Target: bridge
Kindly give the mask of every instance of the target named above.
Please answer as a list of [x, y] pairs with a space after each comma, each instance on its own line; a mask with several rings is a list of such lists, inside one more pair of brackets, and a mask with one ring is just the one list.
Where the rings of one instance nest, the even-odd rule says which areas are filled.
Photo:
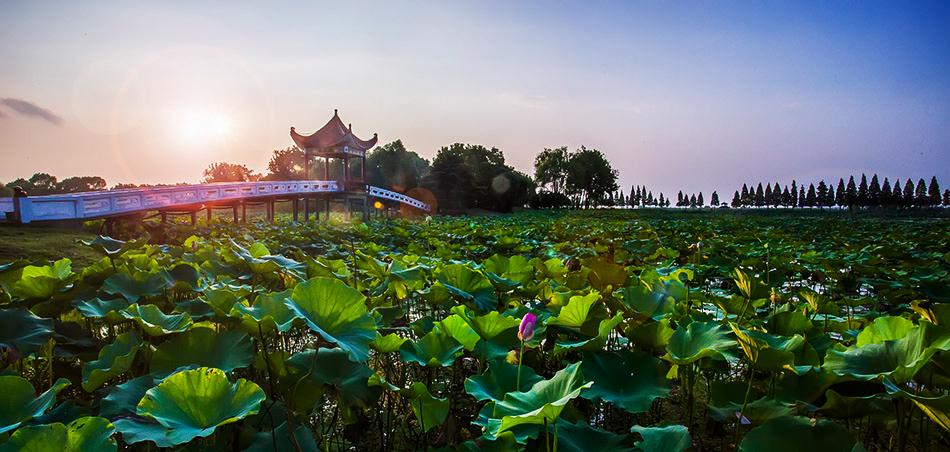
[[356, 201], [370, 197], [395, 201], [428, 213], [432, 210], [428, 204], [403, 194], [368, 185], [347, 190], [344, 184], [337, 181], [309, 180], [292, 181], [270, 181], [181, 185], [165, 187], [124, 189], [14, 198], [0, 198], [0, 220], [13, 220], [23, 224], [48, 221], [84, 221], [100, 219], [115, 219], [153, 212], [158, 213], [164, 219], [167, 214], [190, 213], [194, 222], [197, 211], [206, 210], [209, 218], [213, 209], [228, 208], [233, 209], [235, 221], [238, 219], [238, 207], [245, 209], [248, 204], [263, 204], [267, 206], [268, 218], [272, 220], [274, 215], [274, 204], [279, 201], [292, 201], [294, 208], [294, 219], [297, 219], [300, 201], [307, 203], [309, 216], [309, 199], [325, 199], [328, 213], [331, 199], [346, 199], [347, 194], [353, 194]]

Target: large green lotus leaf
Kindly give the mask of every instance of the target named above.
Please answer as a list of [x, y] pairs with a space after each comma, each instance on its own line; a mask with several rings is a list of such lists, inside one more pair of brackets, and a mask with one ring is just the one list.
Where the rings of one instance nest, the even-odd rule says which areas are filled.
[[[236, 317], [240, 315], [236, 313], [232, 313], [232, 308], [243, 301], [247, 294], [245, 290], [235, 290], [226, 287], [222, 288], [207, 289], [203, 291], [203, 296], [198, 299], [209, 306], [210, 306], [216, 315], [222, 317]], [[283, 299], [278, 300], [283, 304]]]
[[262, 275], [283, 272], [291, 274], [299, 278], [303, 278], [306, 274], [307, 268], [306, 264], [301, 263], [283, 256], [270, 254], [270, 252], [263, 243], [256, 242], [246, 249], [238, 244], [232, 239], [230, 244], [236, 255], [247, 264], [248, 267], [253, 273]]
[[266, 398], [264, 392], [256, 383], [243, 379], [231, 384], [223, 370], [209, 368], [182, 371], [167, 378], [154, 388], [148, 390], [137, 406], [137, 415], [152, 418], [167, 429], [163, 434], [165, 439], [172, 444], [181, 444], [198, 437], [206, 437], [212, 434], [218, 426], [238, 421], [249, 415], [257, 413], [262, 401]]
[[137, 377], [120, 384], [108, 387], [107, 389], [108, 393], [100, 401], [99, 415], [112, 419], [122, 417], [126, 417], [135, 416], [138, 403], [148, 390], [156, 386], [158, 382], [153, 375], [147, 375], [145, 376]]
[[93, 451], [113, 451], [117, 450], [116, 440], [113, 436], [116, 431], [115, 427], [108, 419], [101, 417], [85, 417], [74, 420], [67, 426], [67, 442], [65, 450], [78, 452]]
[[68, 438], [68, 431], [65, 425], [58, 423], [53, 424], [28, 426], [19, 429], [12, 434], [9, 440], [0, 447], [0, 452], [18, 452], [22, 451], [33, 452], [42, 452], [65, 451]]
[[83, 379], [82, 386], [86, 391], [93, 391], [109, 380], [129, 370], [136, 355], [142, 344], [141, 339], [133, 332], [127, 332], [117, 336], [112, 343], [103, 347], [99, 352], [98, 359], [84, 364], [82, 370]]
[[756, 452], [760, 451], [779, 452], [818, 451], [833, 451], [851, 452], [856, 442], [851, 432], [843, 426], [828, 420], [794, 416], [796, 417], [782, 417], [771, 420], [753, 429], [746, 434], [739, 447], [740, 451]]
[[118, 313], [121, 317], [135, 321], [145, 332], [151, 336], [160, 336], [173, 333], [178, 333], [183, 332], [190, 328], [193, 322], [191, 316], [187, 313], [165, 314], [155, 305], [150, 304], [146, 305], [133, 304]]
[[735, 346], [735, 341], [729, 337], [729, 331], [716, 322], [692, 322], [685, 328], [679, 327], [671, 337], [667, 348], [668, 352], [664, 357], [677, 365], [685, 365], [706, 357], [720, 356]]
[[911, 330], [902, 339], [869, 344], [861, 347], [855, 346], [844, 348], [840, 346], [827, 351], [823, 367], [839, 375], [848, 375], [860, 380], [869, 380], [887, 377], [899, 384], [909, 381], [922, 367], [928, 363], [933, 355], [939, 351], [950, 350], [950, 335], [945, 327], [939, 327], [923, 321], [919, 326]]
[[903, 317], [885, 316], [876, 319], [859, 333], [855, 345], [859, 347], [870, 344], [876, 344], [900, 339], [906, 336], [915, 326], [913, 322]]
[[596, 445], [596, 450], [618, 452], [633, 451], [632, 442], [629, 436], [616, 434], [592, 427], [583, 421], [572, 423], [558, 418], [557, 425], [558, 450], [569, 452], [583, 452], [588, 451]]
[[481, 338], [479, 335], [461, 316], [455, 314], [445, 318], [437, 323], [438, 327], [459, 342], [468, 351], [472, 351]]
[[26, 357], [35, 352], [48, 343], [54, 332], [54, 324], [53, 320], [38, 317], [26, 309], [20, 308], [16, 309], [6, 309], [0, 310], [0, 345], [17, 350], [21, 357]]
[[485, 261], [482, 265], [485, 271], [489, 272], [520, 284], [525, 284], [531, 281], [535, 273], [535, 269], [531, 261], [520, 255], [516, 255], [509, 257], [500, 256], [496, 254]]
[[629, 328], [625, 329], [624, 333], [629, 338], [636, 342], [640, 346], [653, 349], [657, 351], [664, 350], [675, 331], [670, 325], [670, 318], [663, 318], [657, 321], [651, 321]]
[[588, 276], [591, 286], [600, 291], [612, 290], [621, 287], [626, 283], [628, 276], [623, 266], [617, 264], [606, 258], [598, 257], [584, 262], [584, 265], [590, 269]]
[[103, 300], [99, 298], [93, 298], [91, 299], [74, 301], [73, 303], [77, 310], [83, 317], [96, 319], [105, 317], [114, 322], [121, 321], [122, 317], [117, 312], [129, 307], [130, 303], [123, 298], [117, 298], [109, 300]]
[[152, 355], [149, 368], [151, 372], [160, 375], [164, 375], [183, 367], [210, 367], [219, 369], [229, 372], [235, 369], [244, 368], [251, 364], [254, 358], [254, 347], [248, 335], [239, 331], [227, 331], [219, 333], [211, 328], [197, 327], [191, 329], [168, 340], [159, 345]]
[[644, 440], [634, 443], [637, 449], [650, 452], [680, 452], [689, 449], [692, 445], [692, 440], [687, 427], [680, 425], [670, 425], [663, 427], [645, 427], [637, 425], [631, 427], [631, 432], [640, 434]]
[[292, 438], [288, 430], [288, 424], [284, 422], [272, 431], [263, 431], [255, 434], [253, 441], [249, 447], [242, 452], [317, 452], [319, 449], [311, 431], [305, 425], [300, 425], [294, 430]]
[[804, 338], [798, 334], [791, 337], [779, 337], [758, 331], [741, 329], [731, 322], [729, 325], [736, 337], [739, 344], [749, 360], [756, 369], [767, 372], [777, 372], [785, 368], [794, 370], [795, 358], [794, 352], [805, 344]]
[[660, 319], [675, 311], [676, 300], [671, 296], [661, 291], [655, 291], [643, 283], [622, 289], [624, 305], [646, 317], [654, 319]]
[[602, 349], [606, 344], [610, 334], [623, 320], [623, 313], [617, 313], [614, 317], [605, 319], [601, 321], [598, 327], [598, 335], [592, 338], [573, 341], [557, 341], [555, 345], [554, 354], [558, 354], [572, 350], [583, 350], [592, 351]]
[[670, 385], [666, 377], [668, 370], [664, 363], [651, 355], [641, 352], [599, 352], [597, 353], [585, 353], [582, 363], [583, 374], [588, 379], [593, 380], [593, 385], [582, 393], [582, 397], [594, 401], [600, 399], [610, 402], [627, 411], [634, 414], [646, 411], [651, 407], [655, 399], [665, 397], [670, 393]]
[[575, 296], [571, 297], [567, 305], [562, 307], [558, 315], [549, 319], [546, 323], [549, 326], [555, 325], [573, 329], [579, 329], [587, 322], [591, 308], [596, 302], [600, 300], [600, 293], [596, 291], [592, 291], [584, 296]]
[[370, 343], [370, 347], [381, 353], [389, 353], [398, 351], [402, 346], [409, 339], [401, 336], [395, 333], [391, 333], [385, 336], [377, 333], [377, 337]]
[[494, 438], [501, 433], [523, 425], [541, 425], [546, 422], [550, 424], [556, 421], [566, 404], [580, 395], [583, 390], [591, 386], [593, 382], [585, 382], [579, 363], [574, 363], [559, 371], [549, 380], [543, 380], [534, 384], [529, 391], [521, 392], [508, 392], [501, 402], [490, 402], [489, 406], [493, 405], [491, 418], [487, 420], [486, 434]]
[[120, 295], [130, 302], [135, 303], [144, 297], [155, 296], [160, 294], [173, 283], [167, 272], [162, 271], [154, 272], [138, 271], [131, 275], [127, 273], [117, 273], [109, 277], [102, 283], [101, 290], [111, 295]]
[[449, 411], [450, 403], [448, 398], [438, 398], [433, 396], [429, 391], [425, 384], [418, 382], [414, 382], [408, 388], [398, 391], [404, 396], [410, 399], [410, 404], [417, 420], [420, 424], [421, 430], [425, 432], [444, 423]]
[[126, 242], [105, 236], [99, 235], [95, 239], [87, 241], [81, 241], [83, 244], [92, 248], [103, 255], [111, 257], [116, 257], [131, 249], [136, 248], [142, 245], [142, 243], [135, 241]]
[[491, 340], [500, 334], [511, 329], [516, 328], [520, 325], [520, 319], [510, 316], [506, 316], [496, 311], [493, 311], [481, 316], [472, 316], [468, 310], [463, 306], [459, 305], [452, 308], [450, 311], [457, 315], [467, 322], [480, 337], [487, 340]]
[[519, 449], [516, 437], [512, 432], [505, 432], [492, 439], [486, 438], [485, 436], [472, 440], [467, 441], [461, 444], [459, 450], [470, 452], [509, 452]]
[[873, 414], [885, 414], [892, 413], [894, 408], [893, 403], [886, 394], [881, 393], [864, 396], [848, 396], [842, 395], [833, 389], [828, 389], [824, 394], [826, 399], [824, 404], [815, 411], [825, 417], [844, 419], [854, 419]]
[[522, 365], [521, 370], [520, 386], [517, 386], [518, 378], [517, 379], [518, 367], [503, 360], [497, 360], [489, 363], [488, 368], [483, 374], [470, 377], [465, 380], [464, 385], [465, 391], [479, 401], [490, 400], [498, 402], [502, 401], [505, 395], [510, 392], [526, 392], [536, 383], [542, 380], [530, 366]]
[[[57, 261], [51, 265], [41, 266], [35, 266], [29, 265], [10, 273], [10, 276], [4, 275], [2, 287], [15, 299], [30, 300], [44, 300], [49, 298], [72, 282], [75, 276], [71, 268], [71, 261], [65, 258]], [[12, 277], [17, 277], [12, 282], [8, 282]]]
[[137, 417], [133, 418], [124, 418], [116, 419], [113, 423], [117, 431], [121, 433], [123, 440], [126, 444], [136, 444], [141, 442], [150, 441], [154, 442], [158, 447], [163, 448], [171, 447], [180, 444], [179, 439], [169, 430], [161, 424], [150, 420]]
[[466, 302], [472, 303], [475, 309], [482, 313], [492, 311], [497, 307], [498, 301], [494, 287], [490, 281], [485, 275], [462, 264], [449, 264], [442, 268], [439, 274], [438, 279], [450, 293]]
[[737, 268], [733, 272], [733, 278], [737, 288], [742, 296], [747, 299], [759, 299], [766, 298], [770, 296], [769, 288], [759, 279], [753, 275], [750, 275]]
[[0, 434], [16, 428], [24, 421], [42, 414], [54, 404], [56, 395], [63, 389], [71, 384], [68, 379], [59, 378], [50, 389], [35, 397], [36, 392], [32, 384], [27, 380], [21, 377], [13, 375], [0, 376]]
[[233, 304], [231, 308], [231, 315], [240, 315], [243, 329], [252, 335], [258, 335], [262, 332], [266, 334], [275, 330], [286, 332], [292, 328], [294, 321], [297, 317], [293, 311], [288, 307], [286, 301], [291, 295], [291, 290], [260, 295], [255, 299], [252, 307], [243, 301]]
[[307, 394], [313, 394], [318, 398], [324, 388], [318, 388], [314, 391], [308, 390], [308, 386], [333, 386], [343, 402], [349, 405], [361, 407], [368, 407], [377, 400], [380, 394], [380, 389], [368, 386], [368, 378], [375, 374], [366, 364], [350, 361], [346, 352], [341, 349], [320, 348], [296, 353], [286, 361], [290, 374], [288, 382], [293, 391], [299, 406], [311, 408], [316, 404], [317, 400]]
[[742, 411], [744, 420], [748, 420], [751, 423], [757, 425], [774, 418], [793, 414], [794, 406], [769, 397], [755, 399], [756, 395], [750, 394], [746, 404], [747, 381], [713, 381], [709, 391], [710, 396], [709, 407], [711, 417], [721, 422], [734, 422], [738, 412]]
[[337, 279], [317, 277], [301, 283], [295, 287], [291, 298], [286, 300], [288, 307], [297, 315], [303, 318], [310, 328], [320, 335], [323, 339], [335, 344], [346, 351], [352, 361], [365, 361], [369, 355], [368, 344], [376, 337], [376, 323], [366, 309], [365, 298], [360, 292]]
[[797, 334], [804, 335], [814, 327], [811, 321], [799, 310], [791, 310], [776, 313], [770, 317], [767, 323], [767, 329], [770, 333], [782, 336], [792, 336]]
[[464, 348], [457, 340], [437, 327], [433, 329], [417, 341], [406, 341], [399, 350], [403, 361], [414, 362], [422, 366], [437, 367], [444, 367], [451, 366]]
[[909, 399], [935, 422], [946, 431], [950, 431], [950, 394], [944, 393], [938, 395], [920, 394], [915, 394], [907, 392], [900, 388], [891, 381], [885, 380], [884, 384], [889, 394], [899, 397], [904, 397]]

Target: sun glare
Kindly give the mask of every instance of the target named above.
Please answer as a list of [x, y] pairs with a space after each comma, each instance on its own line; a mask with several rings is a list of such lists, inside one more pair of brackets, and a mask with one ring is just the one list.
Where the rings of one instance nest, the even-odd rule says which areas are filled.
[[191, 146], [216, 144], [226, 139], [233, 133], [231, 119], [225, 114], [217, 111], [196, 109], [183, 109], [174, 115], [172, 122], [177, 136], [181, 144]]

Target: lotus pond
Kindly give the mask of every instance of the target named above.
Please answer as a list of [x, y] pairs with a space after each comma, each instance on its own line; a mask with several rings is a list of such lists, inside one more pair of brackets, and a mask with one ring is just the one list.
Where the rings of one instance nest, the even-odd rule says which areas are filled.
[[102, 259], [80, 269], [67, 256], [53, 263], [24, 259], [0, 265], [0, 450], [281, 450], [719, 450], [767, 451], [947, 450], [950, 446], [950, 223], [945, 219], [879, 219], [835, 215], [815, 217], [629, 212], [576, 212], [351, 224], [339, 223], [229, 225], [167, 231], [162, 244], [145, 238], [99, 238], [84, 244]]

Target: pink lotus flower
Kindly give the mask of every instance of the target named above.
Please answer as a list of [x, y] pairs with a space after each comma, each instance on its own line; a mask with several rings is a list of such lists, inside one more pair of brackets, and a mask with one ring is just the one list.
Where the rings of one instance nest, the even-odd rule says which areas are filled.
[[538, 317], [534, 314], [529, 312], [523, 318], [520, 324], [519, 329], [518, 336], [521, 341], [529, 341], [533, 338], [535, 330], [535, 325]]

